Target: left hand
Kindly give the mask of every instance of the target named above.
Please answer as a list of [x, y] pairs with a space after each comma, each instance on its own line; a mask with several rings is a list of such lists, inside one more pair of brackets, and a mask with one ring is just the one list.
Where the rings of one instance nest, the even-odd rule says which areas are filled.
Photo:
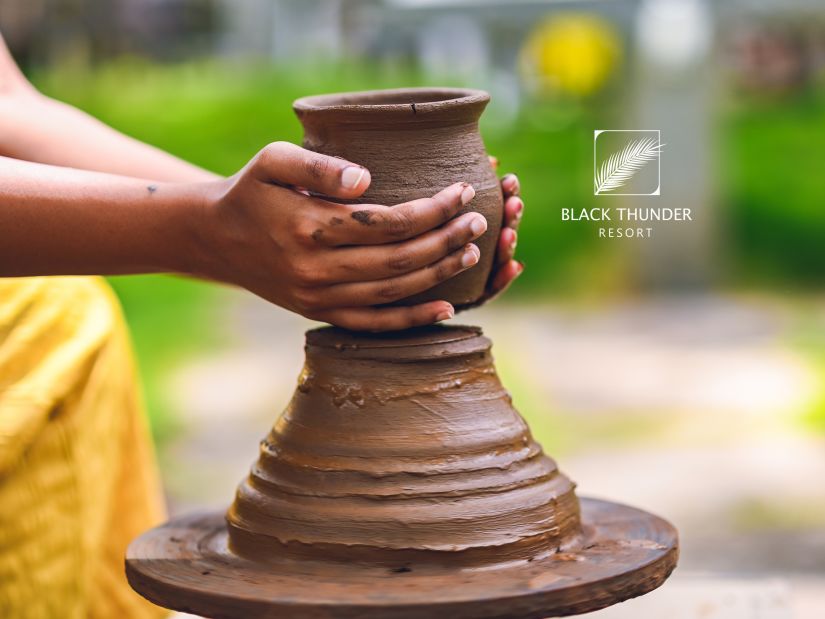
[[[477, 303], [472, 304], [477, 306], [494, 298], [506, 290], [515, 279], [523, 272], [524, 266], [521, 262], [514, 260], [514, 254], [517, 242], [517, 230], [523, 214], [524, 204], [520, 196], [520, 185], [516, 174], [507, 174], [501, 180], [504, 203], [504, 220], [496, 250], [492, 271], [483, 296]], [[495, 170], [498, 166], [498, 160], [494, 157], [490, 157], [490, 162]]]

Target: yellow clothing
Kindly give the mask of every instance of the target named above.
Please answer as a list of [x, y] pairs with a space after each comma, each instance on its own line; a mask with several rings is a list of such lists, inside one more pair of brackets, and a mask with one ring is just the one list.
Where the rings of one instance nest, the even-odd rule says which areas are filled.
[[124, 575], [124, 552], [131, 539], [163, 519], [163, 505], [154, 456], [141, 406], [127, 331], [116, 298], [102, 279], [90, 277], [58, 277], [50, 278], [0, 279], [0, 616], [4, 619], [153, 619], [166, 614], [131, 591]]

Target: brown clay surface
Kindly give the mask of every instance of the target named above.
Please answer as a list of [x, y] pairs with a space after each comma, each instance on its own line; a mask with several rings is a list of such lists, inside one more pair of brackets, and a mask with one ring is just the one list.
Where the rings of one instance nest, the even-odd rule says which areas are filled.
[[431, 196], [452, 183], [462, 181], [472, 183], [477, 195], [462, 212], [478, 211], [488, 219], [488, 230], [475, 242], [481, 250], [481, 259], [475, 267], [423, 293], [405, 299], [402, 303], [409, 304], [444, 298], [459, 307], [473, 303], [481, 297], [490, 272], [503, 215], [501, 188], [489, 162], [478, 128], [478, 119], [489, 101], [489, 94], [479, 90], [422, 88], [335, 94], [301, 98], [294, 103], [294, 109], [304, 128], [304, 147], [314, 151], [341, 157], [370, 169], [372, 183], [360, 202], [393, 206], [414, 199]]
[[307, 333], [306, 363], [291, 403], [262, 444], [260, 455], [226, 516], [212, 514], [179, 519], [143, 535], [130, 546], [126, 572], [134, 589], [157, 604], [214, 618], [273, 617], [458, 618], [513, 617], [533, 618], [588, 612], [659, 587], [676, 564], [677, 534], [669, 523], [633, 508], [592, 500], [579, 503], [571, 483], [534, 441], [495, 373], [488, 339], [476, 328], [432, 326], [396, 334], [356, 334], [330, 327]]
[[448, 566], [403, 564], [393, 567], [364, 564], [298, 560], [284, 557], [265, 563], [248, 560], [229, 551], [223, 513], [216, 513], [184, 517], [147, 532], [129, 547], [125, 572], [133, 588], [149, 600], [165, 607], [217, 619], [314, 619], [318, 618], [363, 619], [431, 619], [438, 616], [453, 619], [536, 619], [589, 612], [643, 594], [661, 585], [675, 566], [678, 554], [676, 530], [664, 520], [633, 508], [584, 498], [581, 503], [584, 530], [583, 544], [575, 551], [547, 554], [529, 561], [515, 561], [473, 568], [453, 568]]
[[228, 516], [230, 548], [238, 554], [259, 562], [287, 556], [366, 561], [393, 566], [408, 561], [441, 565], [478, 565], [533, 557], [549, 549], [572, 547], [580, 543], [579, 513], [573, 485], [531, 437], [527, 425], [514, 408], [493, 367], [489, 341], [476, 328], [432, 326], [393, 335], [363, 335], [328, 327], [307, 333], [306, 361], [291, 403], [262, 444], [259, 459], [240, 488]]

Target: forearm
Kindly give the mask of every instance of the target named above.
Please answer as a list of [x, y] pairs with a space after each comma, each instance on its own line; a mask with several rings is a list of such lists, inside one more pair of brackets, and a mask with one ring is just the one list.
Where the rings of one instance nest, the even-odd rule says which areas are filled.
[[196, 182], [214, 179], [216, 175], [139, 141], [124, 135], [77, 109], [39, 94], [33, 88], [24, 86], [5, 93], [0, 93], [0, 155], [48, 164], [168, 182]]
[[160, 272], [192, 272], [198, 254], [197, 227], [203, 212], [202, 185], [168, 184], [100, 173], [49, 166], [0, 157], [0, 276], [87, 274], [118, 274]]

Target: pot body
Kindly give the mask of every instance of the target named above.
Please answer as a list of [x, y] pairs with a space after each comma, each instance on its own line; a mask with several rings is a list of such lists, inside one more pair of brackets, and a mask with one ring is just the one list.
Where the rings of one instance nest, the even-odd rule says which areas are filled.
[[343, 158], [366, 167], [371, 172], [372, 184], [357, 202], [394, 206], [414, 199], [431, 196], [455, 182], [464, 181], [472, 184], [476, 192], [475, 198], [459, 213], [474, 211], [486, 216], [488, 227], [484, 235], [476, 241], [482, 256], [476, 266], [428, 290], [402, 300], [405, 305], [440, 299], [447, 300], [458, 308], [476, 303], [483, 295], [491, 271], [503, 217], [503, 203], [500, 185], [488, 159], [478, 128], [478, 120], [489, 100], [489, 95], [482, 91], [459, 89], [401, 89], [308, 97], [295, 102], [294, 109], [304, 128], [304, 147], [313, 151]]

